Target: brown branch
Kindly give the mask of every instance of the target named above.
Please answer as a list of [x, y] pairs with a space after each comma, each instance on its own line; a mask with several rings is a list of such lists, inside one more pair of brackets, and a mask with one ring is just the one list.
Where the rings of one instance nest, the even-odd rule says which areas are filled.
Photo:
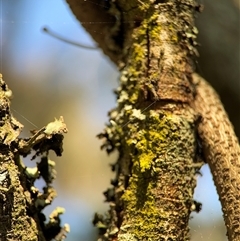
[[202, 118], [198, 127], [198, 131], [203, 145], [205, 159], [210, 167], [220, 200], [222, 205], [222, 209], [224, 214], [224, 218], [227, 229], [227, 234], [229, 241], [235, 241], [239, 240], [240, 234], [240, 147], [232, 126], [218, 96], [211, 86], [202, 78], [195, 74], [194, 77], [194, 81], [197, 86], [196, 90], [197, 90], [196, 98], [194, 103], [196, 111], [200, 114]]
[[[56, 195], [56, 191], [52, 186], [52, 182], [56, 175], [54, 167], [55, 163], [48, 159], [49, 150], [54, 150], [57, 155], [61, 155], [62, 151], [62, 145], [63, 135], [67, 130], [62, 118], [50, 123], [39, 131], [35, 131], [31, 137], [27, 139], [18, 138], [23, 127], [13, 116], [10, 110], [11, 91], [3, 80], [0, 73], [0, 166], [0, 241], [15, 240], [19, 240], [26, 241], [30, 240], [49, 241], [57, 236], [61, 236], [63, 240], [67, 232], [62, 233], [59, 216], [63, 211], [58, 209], [54, 211], [56, 219], [52, 220], [50, 219], [48, 223], [45, 222], [45, 215], [41, 212], [46, 206], [51, 204]], [[25, 157], [33, 151], [36, 153], [34, 157], [41, 156], [41, 160], [34, 168], [26, 167], [21, 160], [21, 156]], [[34, 185], [35, 180], [41, 176], [45, 182], [43, 192], [37, 189]]]
[[119, 37], [117, 32], [113, 30], [115, 25], [117, 21], [116, 17], [109, 11], [110, 5], [108, 7], [109, 1], [89, 0], [66, 0], [69, 6], [76, 17], [81, 23], [82, 25], [97, 43], [97, 44], [108, 57], [115, 63], [120, 63], [122, 55], [121, 50], [122, 46], [119, 42], [118, 37]]
[[116, 180], [112, 183], [114, 188], [106, 190], [105, 194], [111, 206], [110, 213], [112, 217], [101, 220], [93, 220], [99, 228], [103, 222], [106, 228], [104, 234], [100, 240], [114, 241], [139, 240], [175, 240], [184, 241], [189, 240], [189, 233], [188, 222], [190, 214], [195, 208], [193, 197], [193, 192], [196, 185], [196, 173], [203, 163], [197, 159], [196, 148], [196, 116], [190, 105], [194, 99], [194, 86], [192, 82], [192, 75], [193, 69], [192, 56], [195, 52], [195, 44], [194, 40], [196, 32], [194, 26], [195, 2], [190, 0], [187, 5], [181, 1], [173, 2], [168, 2], [160, 4], [149, 1], [134, 1], [128, 2], [119, 0], [115, 2], [119, 11], [123, 12], [121, 23], [129, 22], [128, 30], [125, 32], [124, 51], [126, 62], [120, 78], [120, 86], [117, 93], [118, 97], [118, 106], [110, 114], [110, 123], [100, 137], [105, 139], [103, 146], [109, 153], [116, 149], [119, 153], [119, 158], [114, 166], [116, 170]]
[[[205, 80], [193, 73], [192, 81], [195, 85], [195, 95], [193, 103], [194, 110], [196, 114], [200, 114], [201, 118], [198, 130], [204, 150], [204, 155], [206, 160], [210, 166], [222, 206], [229, 239], [232, 241], [238, 241], [240, 233], [239, 219], [240, 213], [240, 199], [239, 195], [240, 181], [239, 145], [231, 124], [219, 99], [212, 87], [207, 84]], [[130, 46], [126, 47], [132, 36], [132, 31], [140, 25], [143, 24], [142, 19], [142, 14], [138, 15], [137, 11], [132, 15], [128, 14], [130, 9], [133, 10], [138, 8], [139, 6], [143, 8], [147, 6], [146, 1], [129, 1], [129, 5], [125, 8], [125, 1], [115, 1], [118, 11], [123, 12], [121, 22], [135, 23], [135, 25], [129, 24], [128, 28], [124, 28], [123, 35], [126, 39], [123, 43], [127, 50], [121, 51], [127, 54]], [[152, 91], [153, 96], [162, 98], [166, 98], [169, 94], [173, 96], [181, 90], [181, 79], [180, 82], [176, 82], [180, 89], [177, 90], [176, 86], [172, 85], [173, 89], [168, 89], [167, 85], [160, 84], [157, 92]], [[119, 59], [127, 63], [127, 60], [118, 56], [119, 52], [112, 52], [109, 54], [107, 50], [107, 42], [102, 41], [100, 46], [116, 65], [119, 66]], [[145, 53], [149, 53], [146, 62], [149, 67], [153, 67], [156, 63], [154, 52], [148, 51], [155, 48], [159, 50], [157, 45], [150, 47], [148, 38], [146, 41], [148, 48]], [[113, 229], [108, 231], [114, 235], [118, 232], [118, 228], [114, 229], [114, 223], [103, 224], [103, 218], [98, 216], [94, 222], [101, 228], [111, 225]], [[144, 61], [145, 55], [140, 55], [145, 47], [141, 46], [138, 51], [139, 55], [135, 54], [135, 59], [139, 58], [139, 60]], [[113, 147], [113, 140], [111, 138], [104, 145], [110, 153]], [[95, 17], [84, 21], [93, 21], [97, 22], [102, 21], [98, 17], [100, 9], [95, 9], [94, 13], [98, 12]], [[110, 214], [117, 219], [116, 214], [115, 206], [111, 205]], [[114, 120], [116, 112], [112, 111], [112, 123], [114, 123], [114, 128], [118, 128], [118, 124]], [[184, 102], [189, 98], [185, 95], [189, 92], [181, 92], [184, 94], [178, 99]], [[110, 190], [104, 194], [111, 200], [114, 191]], [[109, 134], [112, 135], [111, 128], [104, 134], [100, 136], [107, 138]], [[147, 73], [151, 75], [151, 71], [159, 74], [158, 69], [148, 69]], [[150, 79], [149, 84], [145, 90], [145, 94], [153, 86]], [[185, 86], [191, 93], [191, 86], [186, 79]], [[71, 3], [74, 14], [75, 12], [73, 2], [75, 0], [67, 0]], [[161, 69], [165, 60], [167, 64], [169, 59], [165, 58], [160, 64]], [[79, 7], [77, 17], [84, 14]], [[194, 41], [194, 33], [186, 33]], [[121, 148], [123, 153], [122, 162], [126, 161], [126, 156]], [[120, 175], [118, 181], [123, 181], [124, 177]], [[126, 82], [126, 72], [122, 77]], [[122, 227], [123, 232], [130, 228]], [[193, 4], [192, 0], [185, 4]], [[91, 12], [90, 4], [87, 11]], [[117, 193], [121, 192], [121, 188], [118, 188]], [[106, 30], [112, 28], [107, 25]], [[144, 33], [149, 35], [149, 30]], [[176, 74], [176, 69], [171, 73]], [[168, 21], [174, 16], [174, 12]], [[98, 37], [93, 34], [95, 40]], [[192, 78], [188, 74], [189, 81]], [[135, 40], [142, 37], [137, 36]], [[176, 54], [176, 58], [171, 58], [175, 60], [178, 56]], [[147, 86], [144, 82], [142, 86]], [[176, 92], [173, 90], [176, 88]], [[118, 168], [122, 168], [117, 165]]]

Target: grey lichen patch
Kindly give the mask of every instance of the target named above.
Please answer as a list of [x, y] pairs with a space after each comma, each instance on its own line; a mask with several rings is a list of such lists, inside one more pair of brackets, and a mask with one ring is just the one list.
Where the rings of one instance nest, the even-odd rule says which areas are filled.
[[61, 229], [57, 236], [54, 237], [55, 241], [60, 241], [64, 240], [67, 236], [67, 233], [71, 232], [70, 231], [70, 226], [67, 224], [65, 224]]
[[56, 155], [61, 156], [62, 150], [63, 152], [62, 146], [63, 136], [66, 132], [67, 134], [67, 129], [62, 116], [61, 118], [60, 116], [59, 120], [57, 119], [46, 126], [37, 131], [32, 131], [32, 135], [33, 134], [30, 138], [26, 139], [19, 139], [18, 142], [19, 149], [20, 155], [26, 156], [30, 153], [32, 149], [36, 151], [36, 155], [32, 158], [34, 159], [37, 156], [49, 152], [49, 150], [53, 150], [56, 154]]
[[48, 235], [47, 240], [51, 240], [53, 239], [57, 241], [61, 241], [65, 239], [66, 238], [66, 234], [70, 231], [70, 228], [68, 224], [66, 224], [61, 228], [60, 223], [61, 225], [60, 215], [62, 215], [65, 211], [65, 209], [61, 207], [57, 207], [49, 216], [49, 221], [45, 226], [45, 231]]
[[55, 120], [55, 121], [48, 124], [45, 128], [44, 133], [48, 135], [53, 135], [59, 133], [67, 133], [67, 129], [62, 116], [58, 119], [60, 120], [56, 119]]
[[127, 102], [125, 101], [129, 99], [129, 97], [126, 91], [121, 91], [121, 95], [119, 96], [118, 103]]
[[138, 109], [133, 109], [132, 112], [132, 118], [135, 118], [140, 120], [144, 120], [146, 117], [146, 115], [142, 114], [142, 111]]
[[39, 172], [37, 167], [31, 167], [33, 168], [29, 167], [26, 167], [25, 172], [26, 175], [30, 178], [34, 178], [35, 179], [39, 177]]
[[37, 207], [40, 210], [44, 209], [47, 206], [51, 204], [54, 199], [57, 195], [56, 191], [53, 187], [49, 186], [50, 187], [44, 187], [43, 189], [43, 193], [38, 190], [35, 189], [34, 191], [33, 187], [32, 185], [31, 190], [37, 197], [34, 204], [36, 208]]

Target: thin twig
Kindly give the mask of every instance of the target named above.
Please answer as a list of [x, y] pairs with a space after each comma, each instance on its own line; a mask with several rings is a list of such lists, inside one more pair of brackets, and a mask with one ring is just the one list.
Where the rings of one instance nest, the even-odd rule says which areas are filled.
[[85, 49], [94, 50], [98, 49], [98, 47], [85, 45], [80, 43], [75, 42], [71, 40], [69, 40], [63, 37], [49, 29], [50, 28], [45, 27], [44, 26], [43, 31], [51, 36], [64, 42], [68, 43], [72, 45], [74, 45], [78, 47], [85, 48]]

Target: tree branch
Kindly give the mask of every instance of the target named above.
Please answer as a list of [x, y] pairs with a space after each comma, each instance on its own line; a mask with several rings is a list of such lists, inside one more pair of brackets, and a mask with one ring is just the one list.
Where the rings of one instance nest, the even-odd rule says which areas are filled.
[[119, 158], [114, 166], [117, 173], [116, 180], [112, 183], [114, 187], [105, 192], [107, 199], [111, 204], [111, 219], [94, 220], [97, 226], [104, 223], [106, 229], [100, 240], [144, 240], [148, 239], [155, 240], [189, 240], [189, 233], [188, 222], [190, 213], [195, 209], [193, 194], [196, 183], [195, 175], [203, 164], [197, 157], [196, 126], [196, 116], [190, 105], [194, 98], [194, 86], [192, 82], [193, 64], [191, 59], [195, 52], [195, 31], [193, 21], [193, 15], [196, 5], [191, 1], [187, 4], [180, 2], [171, 2], [162, 4], [147, 2], [131, 1], [131, 3], [117, 0], [115, 9], [124, 13], [120, 22], [129, 22], [128, 30], [124, 33], [124, 51], [126, 62], [120, 78], [120, 86], [117, 92], [118, 100], [118, 107], [110, 113], [111, 122], [99, 137], [105, 139], [103, 146], [109, 153], [116, 149], [119, 153]]
[[[51, 204], [56, 195], [56, 191], [51, 184], [56, 175], [54, 167], [55, 163], [47, 158], [49, 150], [53, 150], [57, 155], [61, 155], [62, 151], [62, 145], [63, 135], [67, 130], [62, 118], [51, 123], [39, 131], [34, 131], [32, 136], [27, 139], [18, 138], [23, 127], [12, 115], [10, 109], [10, 100], [12, 95], [11, 91], [3, 80], [0, 74], [0, 159], [0, 241], [12, 240], [33, 241], [49, 241], [57, 237], [59, 241], [63, 240], [69, 229], [68, 224], [61, 228], [59, 216], [63, 213], [63, 209], [57, 208], [50, 216], [49, 222], [45, 224], [45, 215], [41, 212], [45, 207]], [[31, 153], [31, 151], [35, 151], [35, 155], [31, 159], [41, 155], [41, 161], [33, 168], [26, 167], [21, 160], [21, 156], [25, 157]], [[46, 184], [42, 192], [34, 186], [35, 179], [42, 177]]]
[[240, 213], [240, 156], [240, 147], [232, 126], [217, 94], [206, 81], [196, 74], [194, 76], [194, 80], [197, 86], [197, 93], [194, 104], [196, 111], [198, 111], [202, 118], [198, 126], [198, 130], [201, 140], [203, 146], [205, 159], [210, 167], [220, 200], [222, 205], [222, 209], [224, 214], [224, 218], [227, 229], [227, 236], [230, 241], [239, 239], [240, 235], [240, 225], [239, 221]]
[[[112, 180], [113, 188], [104, 193], [110, 203], [110, 218], [106, 219], [96, 214], [94, 222], [103, 232], [102, 240], [135, 240], [135, 238], [142, 240], [153, 233], [153, 240], [159, 240], [164, 237], [170, 237], [174, 240], [188, 240], [187, 226], [183, 226], [181, 231], [174, 225], [186, 223], [191, 206], [193, 190], [195, 183], [192, 175], [200, 168], [202, 162], [196, 162], [197, 152], [197, 147], [195, 142], [188, 143], [188, 153], [181, 147], [177, 148], [178, 144], [184, 142], [185, 135], [175, 143], [173, 139], [158, 139], [159, 133], [164, 133], [164, 129], [159, 128], [163, 125], [163, 119], [168, 120], [168, 113], [173, 114], [171, 125], [165, 127], [168, 133], [174, 132], [170, 126], [175, 126], [175, 122], [188, 124], [194, 128], [198, 128], [201, 143], [203, 147], [205, 160], [209, 163], [222, 205], [229, 241], [237, 241], [239, 237], [239, 190], [240, 182], [238, 177], [240, 173], [239, 145], [231, 124], [219, 99], [212, 88], [200, 77], [193, 73], [192, 59], [196, 52], [195, 45], [196, 32], [192, 16], [202, 8], [193, 1], [165, 1], [158, 4], [148, 1], [112, 1], [109, 10], [114, 16], [121, 16], [117, 24], [118, 34], [122, 34], [123, 41], [121, 57], [113, 56], [119, 52], [112, 52], [109, 56], [119, 68], [119, 60], [123, 61], [125, 67], [121, 75], [121, 85], [118, 91], [118, 107], [110, 113], [111, 120], [104, 133], [99, 136], [106, 139], [104, 146], [110, 154], [115, 148], [119, 150], [120, 156], [113, 168], [117, 173], [116, 180]], [[182, 181], [188, 175], [189, 183], [177, 183], [177, 187], [172, 185], [174, 178], [172, 171], [180, 178], [178, 171], [182, 165]], [[186, 204], [181, 207], [182, 216], [167, 215], [166, 209], [177, 213], [181, 211], [173, 208], [171, 204], [178, 205], [179, 201]], [[195, 132], [189, 128], [185, 129], [180, 125], [176, 125], [177, 133], [185, 132], [191, 141]], [[170, 161], [168, 153], [173, 153], [177, 151], [179, 153], [185, 153], [189, 163], [181, 162], [180, 154]], [[180, 200], [177, 193], [185, 188], [186, 184], [189, 188], [190, 196], [183, 196]], [[164, 143], [169, 147], [174, 146], [178, 149], [162, 149], [164, 154], [153, 147]], [[167, 221], [171, 220], [172, 234], [164, 220], [164, 216]], [[107, 42], [103, 43], [102, 48], [107, 55]], [[176, 165], [176, 169], [167, 165], [168, 162]], [[157, 116], [162, 116], [156, 122], [152, 120]], [[191, 169], [190, 173], [184, 171], [187, 166]], [[83, 14], [79, 8], [77, 17]], [[155, 5], [156, 9], [152, 10], [150, 5]], [[159, 161], [165, 165], [158, 166]], [[94, 21], [99, 22], [96, 15]], [[160, 198], [163, 203], [157, 203]], [[158, 214], [157, 219], [154, 210]], [[193, 140], [197, 141], [196, 135]], [[128, 26], [123, 25], [128, 22]]]
[[122, 56], [121, 49], [122, 51], [122, 36], [119, 36], [118, 32], [114, 30], [117, 20], [117, 16], [110, 12], [110, 1], [98, 0], [90, 0], [92, 1], [84, 0], [78, 0], [80, 1], [72, 0], [66, 0], [69, 6], [76, 17], [81, 23], [82, 25], [97, 43], [98, 45], [109, 58], [115, 63], [120, 64]]

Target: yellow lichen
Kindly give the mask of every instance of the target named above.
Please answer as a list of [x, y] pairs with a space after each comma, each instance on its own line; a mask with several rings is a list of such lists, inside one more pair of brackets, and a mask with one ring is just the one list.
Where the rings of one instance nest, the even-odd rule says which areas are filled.
[[139, 161], [141, 172], [143, 172], [150, 169], [152, 163], [155, 157], [155, 155], [151, 152], [150, 151], [146, 153], [142, 153], [139, 157]]

